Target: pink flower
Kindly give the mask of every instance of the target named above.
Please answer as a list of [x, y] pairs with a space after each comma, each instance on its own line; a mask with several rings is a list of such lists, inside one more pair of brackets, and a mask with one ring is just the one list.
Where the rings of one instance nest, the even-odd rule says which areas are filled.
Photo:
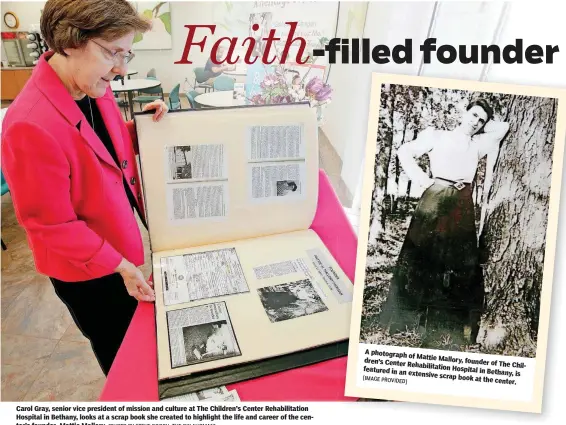
[[320, 78], [316, 77], [314, 77], [314, 78], [310, 80], [308, 84], [306, 85], [305, 89], [307, 96], [315, 96], [318, 91], [323, 88], [324, 84]]
[[277, 76], [272, 74], [268, 74], [264, 79], [261, 84], [262, 88], [267, 88], [274, 87], [281, 84], [281, 79]]
[[255, 94], [251, 99], [252, 103], [257, 105], [264, 104], [265, 104], [265, 101], [260, 94]]
[[328, 85], [326, 84], [316, 93], [315, 98], [317, 101], [322, 102], [326, 101], [330, 99], [332, 94], [332, 88]]

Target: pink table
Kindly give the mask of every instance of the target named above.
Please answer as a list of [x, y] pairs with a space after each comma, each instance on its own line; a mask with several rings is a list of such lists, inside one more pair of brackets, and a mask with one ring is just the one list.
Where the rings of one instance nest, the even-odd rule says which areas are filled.
[[[150, 303], [140, 303], [105, 383], [99, 401], [158, 401], [156, 343], [154, 312], [154, 305]], [[241, 401], [353, 401], [357, 399], [344, 396], [346, 369], [346, 356], [308, 366], [278, 373], [228, 386], [228, 390], [236, 389]], [[319, 174], [319, 195], [317, 211], [311, 227], [320, 237], [350, 280], [354, 283], [354, 276], [357, 246], [357, 239], [353, 229], [325, 173], [321, 170]]]

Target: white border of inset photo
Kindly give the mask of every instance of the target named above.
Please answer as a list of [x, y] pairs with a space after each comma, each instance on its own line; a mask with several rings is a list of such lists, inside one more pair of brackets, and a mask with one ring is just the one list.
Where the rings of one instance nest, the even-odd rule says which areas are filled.
[[[373, 73], [363, 177], [358, 246], [350, 334], [345, 396], [401, 401], [541, 413], [542, 403], [551, 299], [551, 293], [554, 271], [559, 208], [566, 129], [566, 90], [546, 87], [539, 87], [460, 80]], [[542, 291], [540, 297], [540, 313], [536, 357], [531, 359], [534, 365], [534, 371], [532, 395], [531, 399], [504, 399], [503, 395], [497, 395], [498, 399], [489, 397], [481, 391], [471, 396], [457, 395], [449, 392], [435, 393], [431, 390], [424, 391], [410, 385], [381, 386], [358, 382], [363, 352], [359, 347], [395, 352], [405, 348], [392, 346], [363, 343], [360, 339], [361, 325], [371, 213], [371, 206], [374, 187], [376, 155], [377, 151], [376, 140], [381, 101], [381, 84], [389, 84], [446, 89], [552, 98], [557, 100], [557, 117], [552, 158], [552, 170], [542, 282]], [[454, 352], [435, 350], [437, 354], [449, 356]], [[427, 353], [434, 350], [416, 348], [411, 350]], [[429, 380], [429, 387], [435, 388], [434, 380]], [[504, 356], [491, 356], [495, 359]]]

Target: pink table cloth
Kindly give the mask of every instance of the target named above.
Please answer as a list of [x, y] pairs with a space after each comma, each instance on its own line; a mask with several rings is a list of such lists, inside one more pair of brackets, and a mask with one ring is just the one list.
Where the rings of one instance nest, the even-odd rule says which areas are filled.
[[[157, 368], [156, 337], [153, 303], [140, 302], [120, 349], [109, 373], [99, 401], [140, 401], [145, 402], [158, 401]], [[323, 362], [246, 381], [227, 386], [228, 390], [235, 389], [242, 401], [288, 402], [311, 401], [353, 401], [357, 399], [344, 396], [346, 369], [346, 356]], [[340, 202], [337, 197], [324, 171], [319, 170], [319, 194], [317, 210], [311, 228], [315, 231], [332, 254], [349, 279], [353, 282], [356, 262], [357, 238]]]

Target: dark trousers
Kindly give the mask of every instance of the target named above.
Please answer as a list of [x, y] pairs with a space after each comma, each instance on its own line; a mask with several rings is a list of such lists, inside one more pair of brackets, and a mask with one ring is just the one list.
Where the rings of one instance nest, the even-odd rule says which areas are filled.
[[51, 278], [56, 294], [68, 308], [76, 325], [86, 338], [90, 340], [93, 351], [105, 375], [107, 375], [125, 335], [138, 304], [137, 300], [128, 294], [122, 278], [120, 274], [116, 273], [111, 275], [100, 278], [82, 282], [65, 282]]

